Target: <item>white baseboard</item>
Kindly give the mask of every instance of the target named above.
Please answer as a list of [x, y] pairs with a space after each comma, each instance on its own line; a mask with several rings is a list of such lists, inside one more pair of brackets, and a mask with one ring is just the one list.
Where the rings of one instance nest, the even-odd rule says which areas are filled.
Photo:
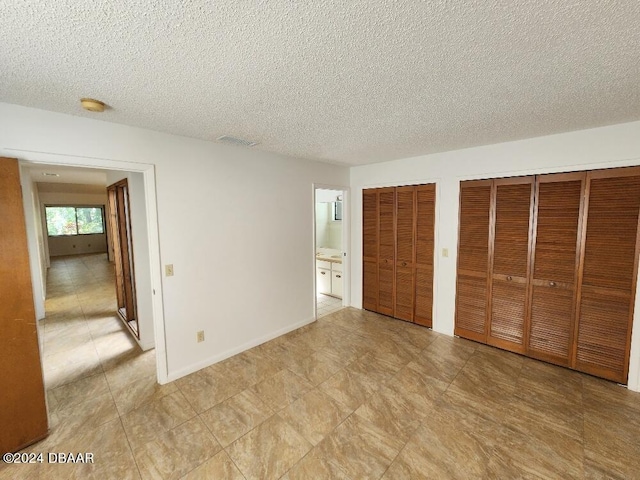
[[226, 359], [232, 356], [281, 336], [285, 334], [309, 324], [315, 321], [315, 317], [310, 318], [302, 321], [245, 343], [237, 347], [233, 348], [212, 356], [206, 359], [174, 372], [168, 372], [167, 382], [173, 381], [202, 369]]

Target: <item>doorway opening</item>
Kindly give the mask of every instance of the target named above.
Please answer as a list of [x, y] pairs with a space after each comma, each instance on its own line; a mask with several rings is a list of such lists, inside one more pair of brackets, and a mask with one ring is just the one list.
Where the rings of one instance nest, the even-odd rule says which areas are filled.
[[315, 317], [320, 318], [330, 315], [348, 305], [347, 259], [348, 241], [348, 220], [347, 197], [348, 191], [342, 187], [315, 186], [314, 193], [314, 246], [315, 278], [314, 287], [315, 309]]

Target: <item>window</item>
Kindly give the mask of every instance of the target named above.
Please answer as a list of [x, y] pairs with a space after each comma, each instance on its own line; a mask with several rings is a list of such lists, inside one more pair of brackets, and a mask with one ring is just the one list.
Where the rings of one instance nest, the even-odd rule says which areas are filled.
[[64, 236], [71, 235], [100, 234], [104, 233], [103, 208], [100, 206], [96, 207], [49, 206], [45, 207], [47, 230], [49, 236]]

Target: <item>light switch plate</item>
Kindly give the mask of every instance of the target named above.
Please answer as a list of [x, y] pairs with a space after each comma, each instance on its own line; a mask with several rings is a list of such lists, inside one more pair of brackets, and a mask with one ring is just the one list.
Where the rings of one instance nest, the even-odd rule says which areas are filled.
[[449, 256], [449, 252], [448, 248], [443, 248], [442, 251], [442, 257], [448, 258], [447, 257]]
[[197, 334], [197, 342], [203, 342], [204, 340], [204, 331], [198, 331]]
[[168, 264], [166, 265], [165, 266], [165, 274], [167, 277], [175, 275], [174, 274], [173, 264]]

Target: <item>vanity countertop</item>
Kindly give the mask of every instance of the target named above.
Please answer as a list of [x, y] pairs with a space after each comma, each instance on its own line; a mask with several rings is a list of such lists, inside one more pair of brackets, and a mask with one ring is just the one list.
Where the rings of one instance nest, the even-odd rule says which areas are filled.
[[316, 256], [316, 260], [324, 261], [333, 263], [337, 263], [341, 264], [342, 262], [342, 255], [333, 255], [317, 254]]

